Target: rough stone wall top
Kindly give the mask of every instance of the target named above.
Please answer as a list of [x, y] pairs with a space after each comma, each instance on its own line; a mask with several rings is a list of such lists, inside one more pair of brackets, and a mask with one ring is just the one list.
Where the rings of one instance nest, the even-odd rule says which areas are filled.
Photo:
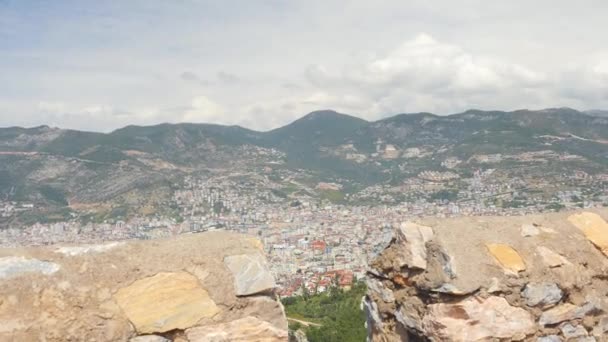
[[287, 341], [287, 325], [282, 306], [273, 293], [275, 285], [260, 248], [260, 242], [253, 238], [225, 232], [214, 232], [202, 234], [186, 235], [174, 239], [149, 241], [134, 241], [88, 246], [55, 246], [42, 248], [0, 249], [0, 341], [130, 341], [222, 341], [226, 340], [259, 341]]
[[368, 314], [368, 326], [371, 341], [385, 341], [423, 338], [433, 341], [537, 340], [542, 341], [608, 341], [608, 222], [608, 209], [588, 211], [516, 217], [471, 217], [452, 219], [422, 219], [404, 224], [397, 230], [393, 243], [369, 266], [369, 291], [363, 305]]

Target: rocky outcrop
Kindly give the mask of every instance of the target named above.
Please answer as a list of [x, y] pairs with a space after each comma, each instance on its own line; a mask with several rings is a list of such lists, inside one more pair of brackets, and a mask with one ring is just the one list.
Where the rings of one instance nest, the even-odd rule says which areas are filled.
[[361, 305], [367, 315], [367, 325], [370, 341], [576, 341], [608, 341], [608, 209], [590, 211], [517, 217], [474, 217], [450, 219], [423, 219], [405, 223], [398, 228], [390, 245], [371, 263], [368, 274], [368, 294]]
[[59, 246], [0, 250], [0, 341], [124, 341], [139, 342], [190, 341], [288, 341], [287, 323], [282, 306], [274, 294], [275, 283], [266, 263], [259, 241], [245, 236], [222, 232], [200, 234], [184, 235], [171, 240], [139, 241], [83, 246]]

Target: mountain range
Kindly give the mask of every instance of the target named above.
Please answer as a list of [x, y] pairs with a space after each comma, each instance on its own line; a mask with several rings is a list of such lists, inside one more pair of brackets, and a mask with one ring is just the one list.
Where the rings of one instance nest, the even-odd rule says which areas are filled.
[[536, 111], [520, 110], [511, 112], [471, 110], [448, 116], [440, 116], [429, 113], [402, 114], [376, 121], [367, 121], [356, 117], [327, 110], [313, 112], [285, 126], [266, 132], [259, 132], [240, 127], [209, 124], [163, 124], [152, 126], [128, 126], [106, 134], [54, 128], [43, 126], [31, 128], [9, 127], [0, 129], [0, 200], [35, 202], [42, 207], [68, 207], [72, 210], [102, 203], [112, 203], [117, 197], [144, 207], [147, 199], [156, 198], [153, 207], [158, 205], [186, 175], [203, 175], [209, 172], [286, 170], [304, 175], [307, 182], [329, 181], [358, 186], [401, 182], [424, 171], [452, 172], [464, 176], [477, 169], [486, 167], [484, 163], [500, 155], [500, 161], [494, 167], [534, 166], [539, 173], [579, 169], [589, 173], [605, 172], [608, 165], [608, 118], [603, 111], [580, 112], [569, 108], [556, 108]]

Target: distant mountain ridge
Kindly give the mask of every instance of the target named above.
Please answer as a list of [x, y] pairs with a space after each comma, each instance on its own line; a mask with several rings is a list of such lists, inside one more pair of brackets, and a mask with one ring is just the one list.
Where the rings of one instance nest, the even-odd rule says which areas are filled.
[[[539, 174], [579, 169], [592, 173], [605, 171], [608, 166], [608, 117], [566, 108], [554, 108], [537, 111], [521, 110], [511, 112], [471, 110], [454, 115], [440, 116], [429, 113], [401, 114], [375, 121], [370, 121], [329, 110], [313, 112], [285, 126], [264, 133], [237, 126], [183, 123], [148, 126], [127, 126], [109, 133], [86, 132], [41, 126], [30, 128], [10, 127], [0, 129], [0, 198], [17, 199], [52, 205], [100, 203], [128, 194], [140, 199], [165, 198], [171, 191], [171, 185], [186, 175], [214, 170], [240, 170], [257, 173], [266, 168], [306, 174], [310, 183], [315, 179], [363, 185], [398, 183], [426, 171], [451, 172], [465, 177], [476, 169], [485, 167], [479, 160], [503, 160], [520, 165], [533, 163]], [[535, 162], [534, 155], [542, 155], [542, 162]], [[504, 165], [503, 170], [513, 166]]]

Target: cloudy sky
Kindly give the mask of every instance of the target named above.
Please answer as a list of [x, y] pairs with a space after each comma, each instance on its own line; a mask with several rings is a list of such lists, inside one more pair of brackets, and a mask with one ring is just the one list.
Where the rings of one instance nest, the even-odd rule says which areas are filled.
[[316, 109], [333, 109], [372, 120], [398, 113], [426, 111], [444, 115], [472, 108], [505, 110], [569, 106], [579, 109], [608, 109], [608, 0], [518, 0], [504, 1], [470, 0], [453, 1], [411, 0], [103, 0], [0, 0], [0, 126], [32, 126], [40, 124], [105, 132], [129, 124], [154, 124], [164, 122], [207, 122], [238, 125], [263, 130], [274, 128]]

